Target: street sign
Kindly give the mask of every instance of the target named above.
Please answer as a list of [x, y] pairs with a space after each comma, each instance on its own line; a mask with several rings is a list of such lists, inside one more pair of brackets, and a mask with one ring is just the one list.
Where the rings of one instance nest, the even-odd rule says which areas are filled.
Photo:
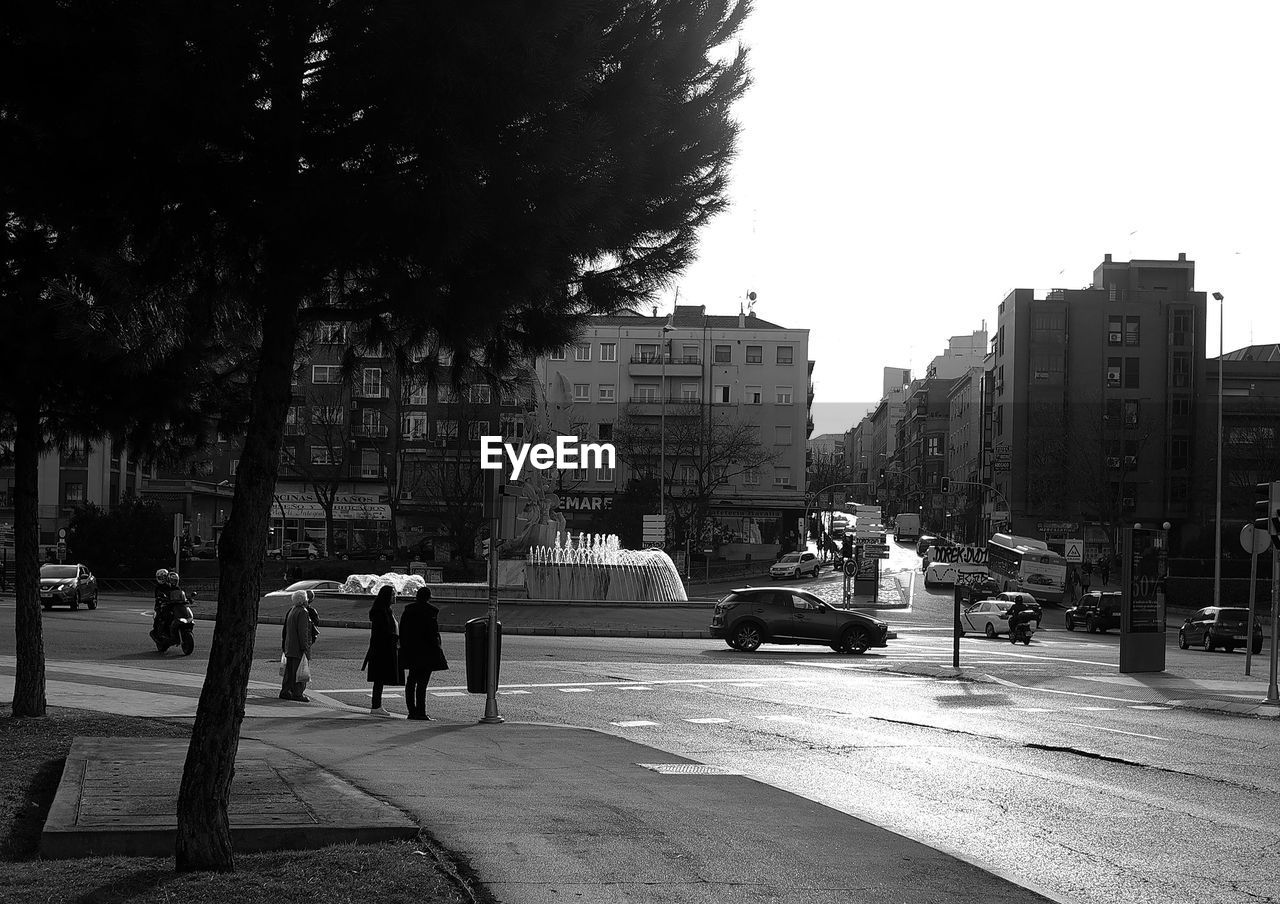
[[662, 544], [665, 540], [665, 515], [659, 514], [649, 514], [643, 516], [643, 542], [648, 543], [655, 543]]
[[1264, 553], [1270, 548], [1271, 538], [1269, 533], [1256, 529], [1253, 524], [1244, 524], [1240, 534], [1240, 541], [1245, 553], [1260, 554]]
[[1069, 563], [1082, 563], [1083, 559], [1084, 545], [1083, 540], [1077, 539], [1068, 539], [1064, 541], [1064, 558]]
[[883, 542], [886, 534], [882, 531], [860, 530], [854, 533], [855, 539], [862, 540], [873, 540], [879, 542]]
[[889, 547], [884, 544], [863, 544], [862, 549], [864, 558], [881, 559], [885, 559], [889, 558]]
[[59, 539], [57, 543], [57, 561], [61, 563], [65, 562], [67, 550], [67, 545], [65, 539]]
[[65, 540], [66, 536], [67, 536], [67, 532], [65, 528], [60, 528], [58, 531], [58, 536], [59, 540]]

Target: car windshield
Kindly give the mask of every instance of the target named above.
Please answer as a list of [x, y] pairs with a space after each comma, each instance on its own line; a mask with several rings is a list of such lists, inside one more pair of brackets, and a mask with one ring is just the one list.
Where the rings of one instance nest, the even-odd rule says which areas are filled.
[[45, 578], [68, 579], [76, 577], [78, 572], [77, 566], [72, 565], [43, 565], [40, 570], [40, 577]]
[[780, 563], [791, 563], [798, 562], [800, 558], [799, 554], [795, 553], [791, 553], [784, 556], [780, 559]]

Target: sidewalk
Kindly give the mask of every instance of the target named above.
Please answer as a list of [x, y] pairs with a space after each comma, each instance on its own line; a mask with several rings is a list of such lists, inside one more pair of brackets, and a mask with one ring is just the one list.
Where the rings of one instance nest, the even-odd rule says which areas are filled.
[[[849, 901], [1041, 902], [1046, 898], [969, 863], [832, 809], [709, 764], [700, 764], [594, 730], [541, 724], [422, 723], [360, 716], [341, 704], [262, 701], [244, 721], [232, 802], [233, 833], [247, 845], [261, 844], [270, 832], [292, 836], [304, 828], [317, 844], [328, 843], [323, 813], [337, 799], [375, 841], [418, 825], [469, 866], [498, 901], [540, 904], [578, 899], [596, 902], [783, 902], [787, 904], [845, 904]], [[57, 823], [45, 838], [62, 856], [75, 856], [77, 844], [99, 849], [129, 850], [132, 843], [169, 843], [177, 787], [157, 789], [149, 770], [130, 767], [155, 755], [153, 739], [119, 739], [80, 746], [78, 764], [92, 756], [96, 779], [75, 784], [76, 768], [65, 772]], [[130, 699], [142, 692], [122, 687], [96, 701], [103, 710], [136, 712], [153, 701]], [[304, 779], [279, 783], [296, 757], [314, 764]], [[54, 686], [50, 695], [55, 705], [71, 705]], [[259, 820], [255, 837], [244, 820]]]

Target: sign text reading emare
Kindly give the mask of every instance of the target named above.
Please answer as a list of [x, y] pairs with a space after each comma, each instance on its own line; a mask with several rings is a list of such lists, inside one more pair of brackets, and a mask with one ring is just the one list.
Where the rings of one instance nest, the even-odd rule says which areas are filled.
[[579, 444], [577, 436], [556, 436], [554, 447], [550, 444], [504, 443], [501, 436], [481, 436], [480, 464], [482, 469], [499, 469], [503, 467], [504, 452], [512, 467], [511, 479], [517, 479], [526, 463], [539, 470], [546, 470], [553, 467], [566, 470], [615, 469], [616, 449], [611, 443], [587, 443]]

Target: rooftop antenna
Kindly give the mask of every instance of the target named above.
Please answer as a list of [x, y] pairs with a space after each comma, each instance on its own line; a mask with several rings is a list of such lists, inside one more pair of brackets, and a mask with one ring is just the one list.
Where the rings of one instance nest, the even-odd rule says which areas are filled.
[[748, 313], [751, 313], [756, 302], [757, 297], [757, 293], [753, 291], [747, 291], [746, 296], [747, 302], [746, 309]]

